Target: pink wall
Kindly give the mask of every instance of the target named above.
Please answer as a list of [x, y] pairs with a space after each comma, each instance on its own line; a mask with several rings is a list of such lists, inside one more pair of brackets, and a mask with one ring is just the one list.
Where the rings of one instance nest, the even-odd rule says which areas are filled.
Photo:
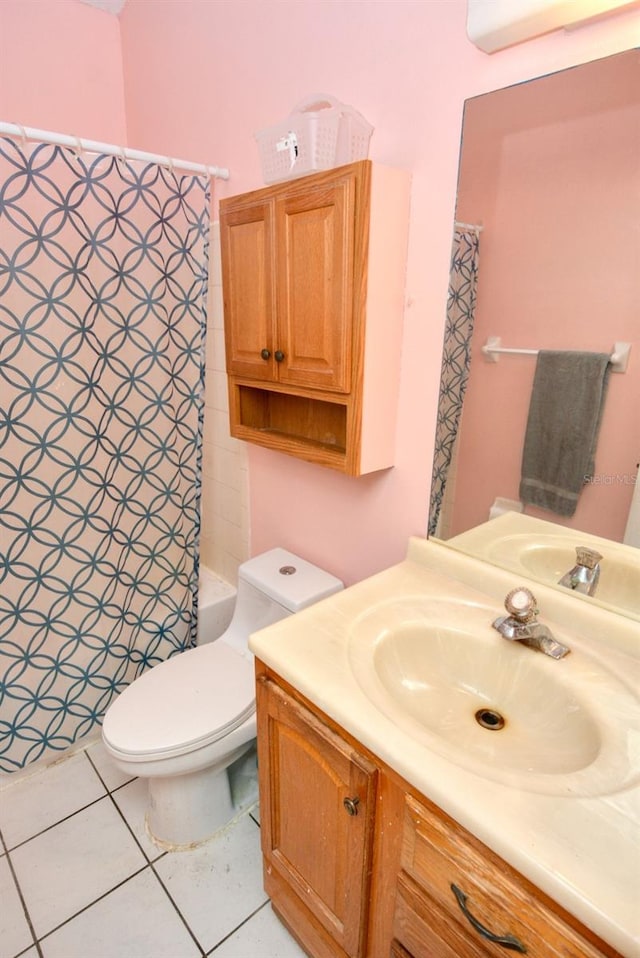
[[634, 52], [539, 80], [534, 86], [520, 86], [472, 102], [466, 112], [457, 215], [461, 221], [483, 224], [472, 364], [461, 431], [452, 535], [485, 521], [496, 495], [518, 500], [521, 456], [536, 360], [529, 357], [501, 357], [497, 365], [486, 363], [479, 350], [489, 336], [500, 336], [505, 346], [609, 351], [616, 340], [633, 343], [628, 372], [610, 377], [596, 460], [597, 482], [584, 487], [575, 515], [569, 521], [545, 511], [528, 508], [527, 513], [621, 541], [629, 511], [640, 445], [640, 318], [640, 251], [636, 229], [640, 216], [640, 53]]
[[1, 0], [0, 5], [0, 117], [3, 121], [114, 143], [126, 143], [126, 127], [119, 23], [117, 18], [75, 0]]
[[465, 37], [465, 0], [437, 0], [433, 2], [286, 0], [219, 0], [215, 3], [175, 0], [128, 0], [121, 21], [130, 144], [230, 166], [232, 182], [218, 188], [220, 196], [255, 188], [263, 184], [253, 132], [284, 118], [296, 102], [312, 92], [328, 92], [355, 106], [375, 127], [370, 154], [374, 161], [407, 168], [414, 175], [396, 467], [365, 479], [351, 479], [270, 451], [250, 446], [251, 532], [253, 553], [279, 543], [303, 554], [351, 583], [403, 558], [408, 536], [426, 531], [434, 428], [463, 101], [466, 97], [632, 46], [640, 35], [637, 16], [626, 15], [567, 34], [561, 32], [490, 57], [475, 49]]
[[[463, 101], [467, 97], [633, 46], [640, 40], [638, 15], [628, 14], [569, 33], [560, 32], [489, 57], [476, 49], [465, 38], [465, 0], [351, 2], [346, 0], [129, 0], [120, 19], [129, 146], [230, 166], [232, 182], [217, 187], [220, 196], [255, 188], [263, 184], [253, 132], [283, 118], [301, 97], [322, 90], [355, 105], [375, 127], [370, 154], [373, 160], [409, 169], [414, 175], [396, 467], [384, 473], [355, 480], [255, 447], [250, 450], [252, 548], [255, 553], [278, 543], [297, 551], [351, 582], [403, 558], [408, 536], [426, 531], [434, 428]], [[0, 5], [0, 111], [6, 119], [121, 142], [125, 131], [117, 42], [118, 21], [72, 0], [4, 0]]]

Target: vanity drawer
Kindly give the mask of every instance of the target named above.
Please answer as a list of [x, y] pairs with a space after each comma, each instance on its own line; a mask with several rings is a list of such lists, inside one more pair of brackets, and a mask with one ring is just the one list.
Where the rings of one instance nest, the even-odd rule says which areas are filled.
[[487, 958], [488, 953], [483, 946], [470, 937], [468, 933], [452, 919], [445, 909], [439, 906], [405, 874], [401, 873], [398, 878], [393, 929], [394, 938], [391, 953], [392, 958], [399, 956], [403, 958]]
[[[396, 917], [403, 911], [415, 882], [439, 908], [432, 922], [438, 925], [441, 908], [455, 923], [455, 934], [451, 943], [458, 958], [518, 954], [518, 950], [489, 940], [481, 934], [463, 912], [451, 886], [456, 885], [463, 905], [474, 921], [498, 936], [511, 936], [521, 942], [530, 958], [596, 958], [617, 954], [612, 950], [603, 952], [577, 932], [543, 901], [535, 898], [533, 887], [530, 892], [519, 875], [484, 849], [471, 842], [459, 826], [438, 818], [419, 802], [407, 795], [401, 857], [402, 873], [399, 878]], [[467, 944], [463, 949], [459, 939], [460, 929]], [[423, 914], [424, 923], [429, 923], [429, 914]], [[428, 947], [422, 954], [430, 954]]]

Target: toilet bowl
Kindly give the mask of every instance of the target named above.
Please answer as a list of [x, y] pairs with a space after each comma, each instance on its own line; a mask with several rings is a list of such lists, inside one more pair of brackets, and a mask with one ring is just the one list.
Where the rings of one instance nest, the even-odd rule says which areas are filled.
[[205, 840], [233, 818], [236, 811], [232, 801], [228, 769], [251, 748], [256, 737], [254, 664], [248, 644], [250, 634], [344, 588], [339, 579], [279, 547], [243, 563], [239, 568], [237, 598], [230, 626], [213, 642], [200, 633], [198, 645], [163, 662], [143, 674], [121, 693], [105, 713], [102, 735], [105, 748], [118, 769], [131, 776], [148, 779], [146, 827], [151, 838], [163, 848], [190, 847]]

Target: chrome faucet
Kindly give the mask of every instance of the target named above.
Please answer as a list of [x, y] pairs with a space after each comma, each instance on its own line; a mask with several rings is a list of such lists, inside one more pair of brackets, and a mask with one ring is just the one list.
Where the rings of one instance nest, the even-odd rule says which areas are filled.
[[569, 653], [570, 649], [559, 642], [554, 638], [548, 627], [538, 622], [536, 617], [538, 613], [536, 599], [528, 588], [518, 587], [507, 594], [505, 601], [505, 608], [509, 614], [498, 618], [493, 622], [493, 626], [502, 636], [511, 641], [516, 641], [556, 659], [560, 659]]
[[600, 553], [587, 547], [581, 546], [576, 548], [576, 565], [558, 580], [558, 584], [577, 592], [591, 596], [595, 595], [600, 574], [600, 561], [603, 557]]

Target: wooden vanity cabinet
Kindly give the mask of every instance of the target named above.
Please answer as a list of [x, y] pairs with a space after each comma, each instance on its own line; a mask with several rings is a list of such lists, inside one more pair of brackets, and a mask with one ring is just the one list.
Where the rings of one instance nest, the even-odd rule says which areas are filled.
[[[390, 769], [262, 663], [257, 660], [258, 756], [265, 888], [278, 915], [311, 957], [322, 958], [487, 958], [525, 953], [531, 958], [623, 958]], [[486, 934], [504, 938], [502, 943], [487, 939]]]
[[364, 161], [220, 201], [220, 219], [227, 372], [229, 377], [231, 435], [356, 475], [392, 465], [400, 357], [409, 203], [409, 175]]

